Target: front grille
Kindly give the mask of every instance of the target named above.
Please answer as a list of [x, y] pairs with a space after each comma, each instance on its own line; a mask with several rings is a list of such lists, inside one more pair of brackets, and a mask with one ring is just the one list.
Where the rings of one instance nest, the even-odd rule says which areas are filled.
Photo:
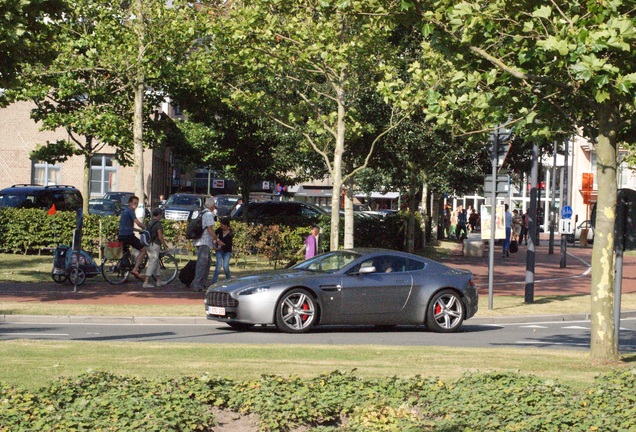
[[232, 298], [228, 293], [211, 291], [207, 293], [206, 298], [206, 304], [210, 306], [221, 307], [237, 307], [239, 303], [236, 299]]
[[190, 213], [189, 211], [165, 210], [165, 219], [173, 220], [186, 221], [188, 220]]

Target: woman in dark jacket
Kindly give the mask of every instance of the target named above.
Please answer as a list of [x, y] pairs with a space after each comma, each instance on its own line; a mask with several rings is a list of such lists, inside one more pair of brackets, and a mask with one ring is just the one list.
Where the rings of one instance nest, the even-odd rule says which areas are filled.
[[230, 268], [229, 268], [232, 251], [232, 244], [233, 234], [230, 227], [230, 222], [229, 218], [225, 217], [220, 220], [220, 227], [216, 231], [217, 238], [216, 245], [216, 265], [212, 283], [216, 283], [218, 279], [221, 268], [222, 266], [227, 280], [231, 278]]

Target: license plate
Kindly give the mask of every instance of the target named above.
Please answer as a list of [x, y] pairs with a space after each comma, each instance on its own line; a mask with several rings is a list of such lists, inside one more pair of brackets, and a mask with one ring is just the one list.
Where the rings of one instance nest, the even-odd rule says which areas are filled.
[[211, 315], [215, 315], [224, 316], [225, 314], [225, 308], [221, 307], [210, 307], [212, 306], [208, 307], [208, 313]]

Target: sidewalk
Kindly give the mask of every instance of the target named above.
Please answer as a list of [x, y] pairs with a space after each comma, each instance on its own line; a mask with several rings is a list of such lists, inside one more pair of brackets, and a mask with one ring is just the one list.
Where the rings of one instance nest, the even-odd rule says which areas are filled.
[[[89, 279], [74, 292], [73, 286], [68, 283], [58, 284], [52, 281], [41, 283], [26, 283], [0, 282], [0, 302], [52, 302], [70, 304], [153, 305], [185, 305], [194, 304], [203, 306], [204, 292], [194, 293], [177, 280], [161, 288], [143, 289], [139, 281], [133, 280], [119, 286], [114, 286], [107, 283], [99, 276]], [[560, 244], [555, 242], [554, 253], [550, 256], [547, 236], [542, 237], [539, 245], [535, 247], [534, 288], [534, 296], [571, 295], [579, 294], [585, 295], [590, 293], [592, 248], [567, 245], [566, 268], [560, 268]], [[526, 281], [527, 246], [521, 245], [518, 253], [512, 254], [507, 258], [502, 258], [501, 246], [495, 246], [495, 260], [493, 276], [493, 296], [513, 295], [524, 297]], [[467, 269], [473, 272], [475, 282], [482, 297], [488, 297], [488, 278], [489, 256], [487, 242], [483, 257], [466, 257], [462, 255], [462, 244], [458, 241], [456, 250], [441, 262], [454, 267]], [[636, 293], [636, 256], [626, 256], [624, 260], [622, 293]], [[0, 316], [0, 322], [20, 318], [10, 315]], [[515, 322], [523, 317], [507, 317], [506, 321]], [[470, 239], [478, 239], [477, 234], [473, 234]], [[174, 322], [182, 322], [185, 318], [178, 318]]]

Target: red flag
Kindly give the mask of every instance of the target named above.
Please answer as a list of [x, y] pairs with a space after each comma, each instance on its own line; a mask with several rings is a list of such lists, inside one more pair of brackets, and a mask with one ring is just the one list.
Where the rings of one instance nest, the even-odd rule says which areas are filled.
[[55, 215], [56, 213], [56, 209], [55, 204], [52, 204], [51, 208], [48, 210], [47, 214], [50, 215]]

